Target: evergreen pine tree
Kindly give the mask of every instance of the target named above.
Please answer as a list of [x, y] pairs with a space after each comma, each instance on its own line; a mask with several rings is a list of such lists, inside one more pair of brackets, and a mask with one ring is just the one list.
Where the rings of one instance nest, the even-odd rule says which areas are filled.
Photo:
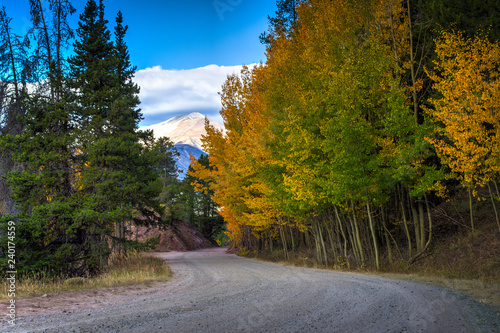
[[140, 103], [138, 98], [139, 88], [132, 80], [135, 72], [137, 68], [130, 63], [130, 56], [124, 38], [129, 26], [123, 25], [123, 17], [121, 12], [118, 12], [116, 19], [115, 34], [115, 46], [114, 55], [116, 62], [116, 73], [119, 86], [118, 91], [119, 104], [115, 105], [115, 115], [117, 122], [118, 130], [122, 131], [131, 132], [137, 130], [138, 122], [143, 119], [140, 110], [135, 107]]
[[78, 110], [82, 132], [88, 134], [87, 141], [96, 136], [101, 138], [108, 128], [107, 123], [110, 107], [115, 97], [116, 80], [114, 50], [110, 32], [105, 25], [109, 22], [104, 18], [104, 8], [103, 1], [99, 0], [99, 7], [94, 0], [88, 0], [86, 6], [78, 24], [77, 34], [78, 38], [74, 44], [75, 55], [70, 58], [70, 69], [71, 87], [76, 91], [79, 108]]
[[[3, 136], [7, 134], [16, 135], [22, 133], [22, 125], [17, 121], [17, 117], [23, 115], [24, 109], [22, 106], [23, 89], [22, 74], [26, 57], [27, 41], [13, 32], [11, 25], [11, 19], [7, 14], [6, 9], [3, 5], [0, 9], [0, 124], [0, 132]], [[0, 212], [4, 214], [16, 214], [15, 204], [11, 197], [12, 192], [9, 186], [7, 186], [5, 179], [0, 178]], [[19, 168], [14, 162], [9, 151], [1, 150], [0, 173], [5, 174]]]
[[[26, 111], [20, 123], [24, 129], [20, 135], [14, 136], [7, 135], [2, 138], [2, 149], [11, 153], [15, 161], [23, 165], [22, 170], [10, 172], [7, 176], [8, 183], [13, 189], [13, 195], [18, 211], [16, 218], [18, 222], [16, 232], [18, 249], [17, 256], [19, 264], [17, 268], [19, 272], [43, 269], [54, 271], [61, 271], [68, 274], [77, 273], [79, 265], [79, 242], [76, 236], [74, 214], [75, 204], [73, 196], [74, 190], [72, 183], [75, 176], [71, 165], [74, 158], [74, 123], [72, 119], [72, 111], [71, 95], [65, 84], [61, 72], [57, 81], [51, 81], [50, 90], [41, 90], [30, 96], [24, 93], [23, 109]], [[49, 52], [40, 52], [34, 51], [38, 58], [45, 56], [45, 66], [39, 67], [40, 77], [54, 77], [50, 62]], [[32, 8], [33, 18], [40, 17], [41, 6]], [[56, 44], [52, 36], [47, 35], [46, 46]], [[73, 11], [68, 7], [60, 15], [65, 18]]]
[[91, 273], [97, 272], [103, 267], [110, 252], [110, 244], [123, 244], [125, 240], [124, 221], [132, 221], [137, 224], [159, 223], [163, 214], [158, 198], [161, 191], [161, 182], [155, 169], [159, 157], [152, 144], [152, 133], [138, 134], [138, 124], [141, 114], [137, 107], [139, 100], [137, 96], [139, 89], [132, 81], [134, 69], [130, 64], [127, 48], [124, 41], [126, 27], [122, 26], [121, 13], [117, 17], [116, 40], [115, 46], [110, 40], [110, 33], [106, 26], [107, 22], [104, 18], [104, 6], [102, 0], [97, 5], [94, 0], [89, 0], [81, 17], [77, 32], [79, 39], [75, 44], [75, 56], [70, 59], [72, 86], [76, 92], [80, 128], [78, 136], [79, 150], [78, 209], [75, 215], [85, 231], [83, 249], [85, 253], [87, 270]]
[[79, 226], [74, 217], [75, 203], [73, 196], [75, 192], [72, 184], [75, 174], [70, 162], [74, 159], [74, 132], [71, 123], [70, 103], [66, 97], [56, 102], [51, 102], [43, 96], [33, 96], [25, 103], [27, 111], [24, 119], [25, 129], [21, 135], [14, 138], [8, 136], [3, 139], [4, 147], [12, 151], [15, 161], [24, 164], [23, 171], [14, 171], [8, 174], [8, 183], [13, 189], [13, 197], [19, 210], [16, 216], [19, 222], [17, 225], [19, 272], [44, 269], [52, 271], [61, 271], [69, 275], [80, 273], [80, 243], [77, 232]]
[[496, 0], [420, 0], [415, 2], [416, 7], [421, 8], [422, 14], [427, 17], [437, 31], [444, 29], [448, 30], [452, 29], [463, 32], [467, 37], [473, 37], [486, 31], [490, 40], [500, 40], [500, 18], [498, 14], [500, 10], [500, 3]]
[[179, 153], [171, 140], [167, 137], [160, 137], [155, 142], [155, 150], [160, 156], [159, 162], [156, 166], [156, 170], [162, 182], [163, 186], [162, 192], [160, 196], [160, 200], [162, 204], [166, 209], [167, 223], [171, 224], [173, 221], [177, 221], [181, 219], [184, 212], [184, 208], [180, 198], [182, 190], [178, 178], [179, 171], [176, 164], [176, 160], [179, 156]]
[[289, 36], [292, 32], [297, 20], [297, 11], [296, 13], [297, 1], [295, 0], [277, 0], [276, 3], [278, 9], [275, 13], [275, 17], [268, 16], [269, 28], [269, 32], [263, 32], [259, 37], [260, 43], [270, 47], [273, 41], [279, 37], [280, 35]]

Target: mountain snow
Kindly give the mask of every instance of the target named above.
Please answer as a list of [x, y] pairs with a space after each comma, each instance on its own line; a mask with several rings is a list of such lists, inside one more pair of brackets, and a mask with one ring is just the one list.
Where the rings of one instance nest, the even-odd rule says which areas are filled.
[[[181, 170], [179, 178], [183, 179], [190, 164], [189, 153], [199, 159], [201, 154], [205, 154], [202, 147], [201, 137], [206, 134], [205, 127], [205, 116], [198, 112], [194, 112], [189, 114], [174, 117], [160, 123], [144, 127], [141, 127], [141, 130], [153, 130], [155, 138], [166, 136], [172, 141], [179, 152], [180, 155], [177, 161], [177, 167]], [[217, 129], [223, 130], [225, 128], [220, 124], [213, 121], [208, 122]]]
[[[205, 126], [205, 116], [198, 112], [194, 112], [189, 114], [174, 117], [163, 122], [145, 127], [142, 127], [143, 130], [153, 130], [155, 138], [158, 138], [164, 136], [169, 137], [174, 144], [185, 144], [193, 146], [203, 151], [201, 140], [202, 135], [206, 135]], [[217, 129], [223, 129], [222, 125], [213, 121], [208, 122]]]

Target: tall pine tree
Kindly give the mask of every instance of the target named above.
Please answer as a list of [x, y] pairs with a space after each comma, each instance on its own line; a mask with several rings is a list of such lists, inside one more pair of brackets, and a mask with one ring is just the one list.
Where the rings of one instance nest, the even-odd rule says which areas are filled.
[[81, 17], [77, 32], [79, 39], [75, 44], [75, 56], [70, 59], [72, 86], [76, 92], [80, 125], [78, 136], [79, 144], [79, 177], [77, 184], [79, 191], [77, 200], [79, 207], [76, 215], [84, 230], [83, 248], [87, 261], [87, 268], [90, 273], [96, 272], [103, 267], [110, 252], [110, 245], [125, 243], [124, 221], [133, 221], [137, 224], [159, 223], [163, 213], [158, 198], [161, 191], [161, 183], [154, 167], [158, 162], [159, 156], [152, 146], [153, 138], [151, 133], [139, 134], [137, 128], [142, 115], [137, 108], [139, 101], [137, 96], [139, 89], [132, 81], [134, 69], [130, 63], [128, 52], [124, 39], [127, 28], [122, 25], [122, 16], [118, 14], [115, 32], [116, 40], [114, 45], [110, 40], [110, 33], [106, 26], [108, 22], [104, 18], [104, 6], [101, 0], [98, 6], [94, 0], [89, 0]]
[[[61, 39], [56, 38], [61, 35], [56, 30], [54, 34], [44, 34], [44, 45], [37, 45], [33, 55], [39, 60], [44, 57], [43, 65], [38, 68], [40, 77], [50, 77], [50, 89], [37, 89], [37, 93], [30, 96], [24, 93], [23, 103], [24, 115], [20, 123], [24, 130], [17, 136], [4, 136], [2, 140], [2, 148], [11, 153], [15, 161], [23, 165], [22, 171], [11, 171], [6, 178], [13, 189], [13, 197], [19, 211], [16, 216], [18, 220], [17, 233], [19, 250], [17, 254], [19, 263], [18, 272], [42, 269], [56, 270], [68, 273], [76, 272], [79, 265], [79, 243], [74, 232], [75, 222], [73, 214], [75, 207], [73, 181], [75, 176], [72, 166], [75, 151], [74, 122], [72, 118], [71, 96], [62, 77], [62, 73], [58, 73], [58, 81], [51, 80], [56, 76], [53, 72], [54, 68], [62, 67], [63, 59], [58, 59], [60, 65], [55, 65], [49, 54], [52, 45], [64, 45]], [[61, 29], [67, 26], [66, 18], [74, 10], [70, 6], [59, 12], [60, 18], [54, 29]], [[32, 6], [31, 11], [34, 25], [39, 24], [43, 9], [39, 6]], [[44, 81], [37, 85], [43, 88]], [[42, 30], [47, 31], [47, 24]]]
[[[132, 81], [135, 69], [131, 64], [124, 39], [126, 31], [120, 13], [117, 18], [116, 43], [112, 42], [104, 15], [104, 4], [89, 0], [80, 19], [74, 56], [69, 59], [70, 71], [66, 80], [58, 70], [64, 66], [49, 60], [45, 62], [45, 77], [58, 78], [50, 81], [50, 89], [45, 93], [38, 92], [25, 102], [26, 114], [23, 120], [26, 129], [17, 137], [3, 136], [2, 146], [12, 152], [17, 161], [24, 163], [24, 170], [9, 174], [9, 183], [14, 189], [14, 198], [20, 211], [16, 216], [19, 220], [17, 232], [20, 264], [17, 270], [26, 271], [45, 269], [70, 275], [91, 275], [99, 272], [107, 264], [107, 258], [113, 247], [121, 250], [126, 242], [126, 222], [141, 224], [160, 223], [163, 213], [159, 198], [162, 186], [156, 167], [160, 162], [160, 155], [156, 149], [152, 132], [138, 132], [138, 124], [141, 118], [138, 95], [139, 89]], [[58, 43], [50, 40], [46, 44], [46, 57], [50, 46]], [[35, 6], [33, 10], [42, 10]]]

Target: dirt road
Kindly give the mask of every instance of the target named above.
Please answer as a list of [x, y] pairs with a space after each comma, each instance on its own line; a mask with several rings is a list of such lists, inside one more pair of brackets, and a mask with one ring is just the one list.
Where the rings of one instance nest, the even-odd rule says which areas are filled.
[[225, 253], [223, 249], [207, 249], [194, 252], [174, 253], [162, 253], [158, 255], [167, 260], [175, 275], [172, 281], [129, 295], [115, 296], [95, 307], [81, 299], [78, 310], [62, 312], [60, 308], [54, 313], [21, 317], [15, 327], [7, 330], [14, 332], [216, 332], [459, 332], [500, 332], [497, 314], [492, 310], [443, 289], [405, 281], [391, 280], [375, 277], [319, 270], [289, 267], [246, 259]]

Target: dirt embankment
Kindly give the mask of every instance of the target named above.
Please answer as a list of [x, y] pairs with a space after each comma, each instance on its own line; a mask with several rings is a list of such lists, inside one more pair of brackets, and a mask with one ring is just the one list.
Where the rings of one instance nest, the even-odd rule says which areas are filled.
[[185, 222], [175, 222], [167, 228], [163, 229], [157, 227], [153, 228], [142, 227], [132, 230], [132, 237], [141, 241], [145, 241], [150, 238], [160, 237], [160, 241], [158, 245], [154, 250], [158, 252], [179, 251], [188, 251], [202, 249], [212, 247], [215, 245], [206, 238], [199, 232]]

